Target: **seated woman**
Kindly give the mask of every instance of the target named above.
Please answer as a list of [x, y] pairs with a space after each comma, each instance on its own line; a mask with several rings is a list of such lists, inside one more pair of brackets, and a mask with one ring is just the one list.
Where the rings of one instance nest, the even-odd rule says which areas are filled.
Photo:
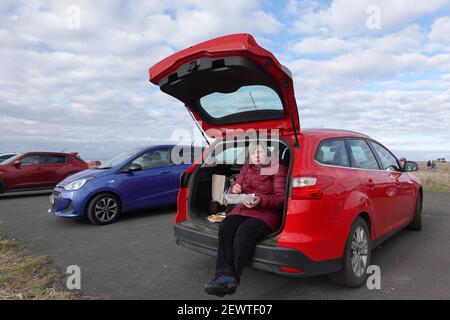
[[285, 197], [287, 168], [281, 164], [276, 167], [269, 164], [268, 150], [261, 144], [251, 143], [248, 149], [249, 154], [247, 163], [243, 166], [239, 175], [229, 192], [236, 194], [256, 194], [254, 199], [251, 203], [237, 204], [221, 223], [219, 229], [219, 240], [215, 278], [205, 286], [205, 291], [210, 294], [222, 297], [227, 294], [233, 294], [238, 286], [243, 269], [253, 256], [257, 242], [276, 230], [279, 226], [281, 221], [281, 213], [284, 205]]

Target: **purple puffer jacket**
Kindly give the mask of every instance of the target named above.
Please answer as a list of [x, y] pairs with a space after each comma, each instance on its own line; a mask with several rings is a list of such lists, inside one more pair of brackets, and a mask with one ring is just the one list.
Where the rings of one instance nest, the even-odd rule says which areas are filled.
[[256, 218], [263, 220], [274, 232], [279, 227], [281, 219], [281, 213], [283, 209], [285, 199], [287, 170], [284, 165], [279, 164], [278, 170], [270, 175], [261, 174], [261, 169], [253, 165], [246, 164], [242, 168], [239, 175], [234, 182], [241, 185], [243, 194], [255, 194], [261, 198], [261, 203], [255, 208], [248, 208], [241, 204], [235, 206], [228, 215], [238, 215]]

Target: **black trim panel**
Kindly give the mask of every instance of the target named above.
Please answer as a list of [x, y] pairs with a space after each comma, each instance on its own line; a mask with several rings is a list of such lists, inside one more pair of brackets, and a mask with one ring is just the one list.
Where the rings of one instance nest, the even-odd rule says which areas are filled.
[[412, 221], [412, 220], [404, 224], [396, 229], [391, 231], [379, 238], [372, 241], [372, 250], [376, 249], [378, 247], [383, 243], [400, 232], [408, 226]]
[[267, 72], [254, 62], [246, 58], [237, 56], [230, 56], [221, 58], [213, 59], [205, 57], [183, 64], [177, 71], [161, 79], [159, 86], [163, 92], [176, 98], [191, 108], [194, 113], [198, 115], [201, 119], [210, 125], [221, 125], [260, 121], [283, 119], [286, 115], [286, 105], [280, 110], [258, 110], [234, 113], [220, 118], [216, 118], [212, 116], [201, 106], [200, 101], [201, 98], [215, 92], [228, 93], [234, 92], [243, 86], [256, 85], [266, 86], [273, 89], [278, 95], [281, 102], [283, 101], [277, 83], [269, 76]]
[[52, 189], [56, 187], [55, 186], [51, 186], [47, 187], [39, 187], [33, 188], [15, 189], [9, 189], [6, 191], [3, 192], [9, 194], [22, 192], [33, 191], [43, 191], [48, 190], [50, 194]]
[[[341, 259], [329, 260], [325, 261], [315, 262], [299, 251], [294, 249], [275, 246], [263, 242], [256, 246], [255, 253], [250, 265], [255, 268], [279, 274], [304, 277], [311, 276], [334, 273], [340, 271], [342, 267]], [[185, 222], [174, 225], [174, 231], [177, 244], [198, 252], [212, 256], [217, 256], [218, 236], [217, 231], [210, 228], [189, 222]], [[280, 270], [281, 266], [295, 267], [300, 269], [304, 272], [300, 274], [291, 273], [287, 273]]]
[[187, 188], [189, 185], [189, 181], [191, 177], [191, 173], [183, 172], [180, 177], [180, 188]]

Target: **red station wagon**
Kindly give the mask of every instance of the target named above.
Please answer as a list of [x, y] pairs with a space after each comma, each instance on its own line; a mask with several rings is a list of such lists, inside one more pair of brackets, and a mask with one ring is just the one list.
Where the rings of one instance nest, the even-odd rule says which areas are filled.
[[19, 154], [9, 159], [4, 162], [0, 163], [0, 193], [15, 191], [52, 188], [56, 186], [62, 180], [71, 175], [87, 169], [89, 165], [79, 158], [77, 153], [62, 153], [40, 152], [28, 152], [30, 153]]
[[288, 175], [282, 223], [278, 230], [257, 244], [251, 266], [283, 275], [309, 276], [327, 274], [338, 283], [357, 288], [365, 283], [372, 250], [389, 237], [406, 227], [420, 231], [423, 193], [420, 180], [409, 172], [419, 169], [414, 161], [400, 162], [385, 146], [363, 134], [347, 131], [327, 129], [301, 130], [291, 73], [268, 51], [259, 46], [250, 34], [236, 34], [207, 41], [174, 54], [154, 65], [150, 70], [150, 80], [164, 92], [180, 100], [207, 134], [215, 140], [203, 156], [203, 161], [193, 165], [182, 175], [174, 228], [176, 241], [180, 245], [213, 256], [217, 253], [218, 225], [206, 219], [211, 214], [212, 186], [213, 176], [217, 174], [231, 177], [239, 172], [243, 164], [246, 146], [254, 139], [245, 134], [252, 130], [270, 132], [266, 137], [257, 136], [271, 145], [276, 145], [278, 161], [288, 167]]

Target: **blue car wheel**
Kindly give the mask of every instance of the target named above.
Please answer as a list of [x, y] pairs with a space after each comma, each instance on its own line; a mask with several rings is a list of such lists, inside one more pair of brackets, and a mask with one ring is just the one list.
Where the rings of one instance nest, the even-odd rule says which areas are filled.
[[98, 225], [106, 225], [114, 222], [118, 219], [121, 212], [121, 205], [119, 200], [115, 195], [109, 194], [103, 193], [105, 194], [100, 194], [93, 198], [89, 203], [87, 209], [87, 216], [91, 223]]

